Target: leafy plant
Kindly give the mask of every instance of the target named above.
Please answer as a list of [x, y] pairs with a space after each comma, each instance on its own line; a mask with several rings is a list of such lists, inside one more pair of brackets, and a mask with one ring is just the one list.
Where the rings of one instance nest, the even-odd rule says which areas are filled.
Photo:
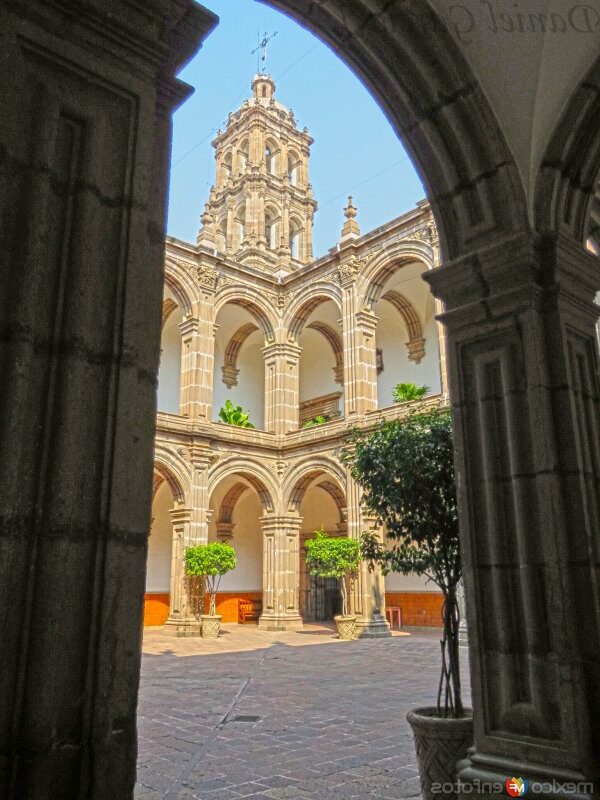
[[463, 717], [459, 663], [459, 629], [460, 619], [457, 591], [462, 574], [454, 467], [452, 427], [450, 411], [438, 408], [425, 412], [415, 412], [405, 419], [382, 423], [371, 433], [356, 431], [352, 434], [343, 454], [343, 459], [350, 467], [352, 477], [363, 487], [363, 504], [376, 515], [378, 524], [385, 527], [387, 538], [396, 543], [390, 550], [373, 532], [362, 534], [361, 551], [371, 569], [378, 563], [384, 572], [415, 573], [426, 576], [440, 588], [444, 598], [442, 615], [443, 635], [441, 642], [442, 665], [437, 702], [440, 716]]
[[392, 391], [394, 401], [398, 403], [408, 402], [421, 400], [431, 391], [430, 387], [425, 385], [421, 386], [408, 382], [406, 383], [399, 383]]
[[336, 578], [339, 584], [342, 602], [342, 614], [347, 617], [350, 613], [350, 606], [349, 599], [351, 594], [352, 586], [357, 574], [360, 558], [360, 541], [344, 537], [331, 537], [321, 528], [315, 532], [315, 538], [306, 541], [306, 564], [310, 575], [326, 578]]
[[209, 614], [214, 616], [216, 612], [216, 596], [220, 582], [222, 576], [236, 567], [236, 556], [234, 548], [227, 543], [218, 542], [186, 547], [185, 556], [186, 572], [188, 576], [201, 578], [205, 580], [210, 599]]
[[309, 428], [326, 423], [328, 421], [328, 417], [322, 415], [318, 415], [313, 418], [309, 419], [305, 421], [302, 427], [305, 428]]
[[219, 412], [219, 418], [224, 422], [228, 424], [246, 428], [254, 428], [254, 426], [249, 420], [249, 414], [245, 413], [244, 412], [241, 406], [234, 406], [229, 398]]

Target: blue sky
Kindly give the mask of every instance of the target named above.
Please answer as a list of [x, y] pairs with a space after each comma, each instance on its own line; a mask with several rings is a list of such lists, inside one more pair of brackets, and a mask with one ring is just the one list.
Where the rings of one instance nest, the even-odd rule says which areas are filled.
[[228, 113], [238, 107], [251, 94], [250, 83], [257, 70], [256, 56], [250, 55], [257, 43], [257, 31], [278, 32], [269, 49], [268, 70], [277, 82], [276, 97], [295, 112], [299, 127], [307, 126], [315, 141], [311, 150], [310, 177], [319, 207], [315, 217], [314, 240], [314, 257], [322, 255], [339, 240], [347, 194], [352, 194], [359, 209], [358, 220], [363, 234], [406, 211], [425, 195], [422, 185], [407, 155], [379, 107], [349, 68], [313, 35], [285, 16], [253, 0], [205, 0], [205, 5], [220, 17], [220, 22], [199, 53], [180, 74], [180, 78], [193, 86], [196, 92], [175, 114], [168, 231], [171, 235], [194, 243], [199, 224], [199, 218], [214, 178], [213, 150], [210, 143], [217, 129], [223, 126]]

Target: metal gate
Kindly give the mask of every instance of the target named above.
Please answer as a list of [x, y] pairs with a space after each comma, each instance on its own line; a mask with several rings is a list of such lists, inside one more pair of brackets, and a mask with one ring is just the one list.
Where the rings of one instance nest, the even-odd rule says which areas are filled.
[[325, 621], [333, 619], [334, 615], [341, 613], [341, 600], [338, 580], [334, 578], [323, 578], [312, 576], [308, 576], [308, 584], [305, 599], [304, 611], [303, 615], [304, 619], [314, 621]]

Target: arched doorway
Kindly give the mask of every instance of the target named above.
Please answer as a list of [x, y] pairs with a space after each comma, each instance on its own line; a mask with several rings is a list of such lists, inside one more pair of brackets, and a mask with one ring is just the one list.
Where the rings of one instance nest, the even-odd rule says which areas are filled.
[[208, 534], [209, 541], [223, 541], [232, 545], [236, 553], [236, 568], [221, 579], [217, 599], [217, 613], [222, 615], [223, 623], [236, 623], [242, 621], [241, 606], [249, 601], [256, 605], [262, 603], [263, 579], [263, 541], [262, 526], [263, 504], [256, 488], [248, 479], [237, 474], [233, 474], [226, 477], [217, 485], [212, 494], [210, 503], [211, 513]]
[[178, 299], [167, 284], [164, 291], [161, 344], [161, 355], [158, 379], [158, 389], [157, 402], [158, 410], [174, 414], [180, 414], [181, 371], [182, 367], [182, 338], [181, 325], [184, 319], [184, 312], [179, 303]]
[[258, 429], [264, 429], [265, 421], [265, 369], [263, 351], [265, 344], [265, 334], [263, 318], [257, 314], [252, 304], [244, 306], [241, 302], [232, 301], [224, 304], [218, 311], [215, 327], [215, 346], [213, 394], [213, 419], [218, 422], [220, 409], [230, 400], [234, 406], [240, 405], [249, 416], [249, 421]]
[[304, 621], [320, 621], [331, 620], [340, 609], [340, 596], [339, 587], [336, 580], [317, 578], [309, 574], [306, 564], [306, 540], [313, 538], [316, 530], [324, 530], [329, 536], [347, 536], [346, 509], [346, 492], [340, 477], [321, 467], [312, 468], [308, 462], [305, 466], [300, 468], [290, 487], [288, 507], [300, 517], [300, 561], [299, 566], [300, 612]]

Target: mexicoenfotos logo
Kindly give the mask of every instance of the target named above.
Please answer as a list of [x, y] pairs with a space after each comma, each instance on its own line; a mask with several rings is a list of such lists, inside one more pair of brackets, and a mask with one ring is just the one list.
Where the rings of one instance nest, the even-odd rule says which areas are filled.
[[528, 781], [521, 778], [513, 777], [507, 779], [505, 783], [507, 794], [512, 797], [522, 797], [527, 793], [529, 786]]

